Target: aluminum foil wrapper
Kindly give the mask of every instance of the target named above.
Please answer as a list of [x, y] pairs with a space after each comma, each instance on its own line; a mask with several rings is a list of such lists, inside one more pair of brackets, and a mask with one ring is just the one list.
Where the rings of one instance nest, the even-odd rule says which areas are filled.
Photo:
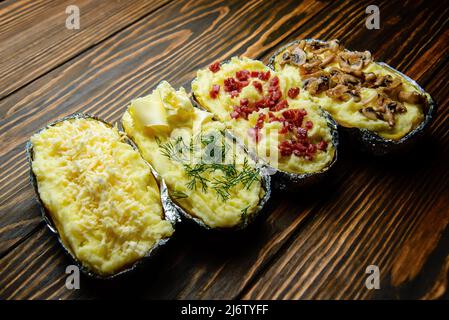
[[[388, 69], [404, 79], [419, 91], [426, 96], [427, 102], [427, 108], [424, 110], [425, 116], [421, 124], [402, 138], [398, 140], [387, 139], [383, 138], [373, 131], [361, 128], [349, 128], [338, 125], [339, 129], [346, 132], [358, 142], [362, 150], [377, 156], [392, 154], [408, 150], [414, 145], [419, 142], [428, 130], [436, 113], [437, 105], [430, 95], [415, 81], [406, 75], [385, 63], [383, 62], [374, 62]], [[277, 49], [269, 59], [268, 66], [274, 71], [275, 58], [286, 49], [291, 46], [298, 44], [302, 40], [295, 40]], [[327, 41], [316, 39], [303, 39], [306, 41], [317, 41], [323, 43]]]
[[[35, 192], [35, 196], [40, 208], [42, 217], [47, 226], [56, 236], [63, 249], [66, 253], [74, 262], [78, 266], [82, 273], [91, 278], [100, 279], [111, 279], [119, 277], [134, 271], [139, 266], [150, 261], [156, 254], [168, 241], [172, 237], [158, 240], [152, 248], [148, 251], [146, 255], [129, 266], [115, 274], [106, 276], [97, 274], [82, 264], [65, 244], [62, 239], [54, 223], [50, 214], [43, 203], [40, 197], [38, 185], [36, 177], [32, 169], [32, 163], [34, 155], [33, 150], [33, 144], [29, 140], [26, 145], [26, 152], [28, 160], [30, 173], [29, 178]], [[174, 227], [180, 219], [177, 209], [169, 197], [167, 188], [165, 182], [157, 173], [151, 165], [144, 160], [149, 167], [159, 186], [162, 205], [165, 219], [169, 221]], [[91, 119], [105, 123], [112, 128], [113, 125], [93, 115], [82, 113], [75, 113], [53, 122], [40, 129], [36, 133], [40, 132], [63, 121], [74, 119]], [[129, 138], [126, 138], [126, 142], [131, 145], [134, 149], [139, 151]]]

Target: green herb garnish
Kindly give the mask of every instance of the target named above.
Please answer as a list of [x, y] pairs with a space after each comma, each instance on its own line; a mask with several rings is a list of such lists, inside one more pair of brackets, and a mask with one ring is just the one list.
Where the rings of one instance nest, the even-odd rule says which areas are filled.
[[[217, 195], [222, 201], [226, 201], [230, 196], [231, 189], [240, 183], [243, 184], [244, 188], [249, 189], [254, 181], [258, 180], [259, 176], [259, 169], [250, 167], [247, 158], [244, 158], [244, 162], [241, 170], [237, 170], [234, 154], [233, 163], [218, 163], [214, 161], [209, 161], [210, 159], [215, 160], [214, 154], [207, 154], [207, 152], [214, 153], [217, 149], [222, 154], [221, 162], [225, 160], [226, 152], [231, 147], [225, 143], [224, 131], [220, 131], [222, 135], [223, 141], [221, 144], [217, 144], [218, 140], [215, 135], [201, 135], [195, 139], [191, 139], [187, 145], [181, 137], [162, 143], [157, 139], [161, 154], [173, 161], [180, 163], [190, 179], [186, 186], [191, 190], [196, 190], [198, 185], [204, 193], [207, 191], [210, 185]], [[206, 147], [206, 154], [200, 154], [199, 163], [193, 163], [194, 158], [193, 155], [201, 148], [197, 148], [195, 141], [201, 143], [202, 147]], [[209, 172], [221, 171], [224, 175], [219, 178], [215, 178], [211, 182], [205, 175]]]

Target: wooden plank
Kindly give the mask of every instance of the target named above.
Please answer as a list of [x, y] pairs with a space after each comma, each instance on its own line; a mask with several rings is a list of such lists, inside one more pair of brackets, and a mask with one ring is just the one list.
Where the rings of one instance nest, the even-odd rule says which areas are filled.
[[[0, 99], [56, 67], [67, 61], [81, 52], [99, 43], [108, 37], [164, 5], [168, 0], [139, 1], [104, 0], [100, 1], [86, 0], [30, 1], [25, 0], [11, 1], [0, 3]], [[80, 11], [80, 30], [69, 30], [65, 25], [67, 16], [66, 9], [70, 5], [77, 5]]]
[[[181, 229], [171, 245], [171, 250], [165, 250], [153, 265], [125, 281], [98, 283], [83, 279], [82, 289], [74, 292], [66, 290], [64, 286], [64, 268], [70, 261], [63, 256], [57, 244], [45, 229], [35, 233], [0, 261], [1, 288], [0, 296], [11, 298], [74, 298], [120, 296], [135, 296], [152, 298], [227, 298], [259, 296], [260, 292], [259, 274], [270, 281], [273, 290], [280, 287], [290, 273], [283, 273], [284, 277], [271, 281], [272, 270], [288, 255], [296, 257], [295, 245], [299, 239], [308, 239], [312, 227], [319, 226], [320, 232], [312, 239], [316, 245], [302, 252], [321, 256], [335, 255], [335, 261], [346, 261], [350, 257], [352, 262], [365, 259], [360, 248], [357, 256], [342, 255], [344, 244], [332, 248], [332, 241], [336, 239], [344, 242], [344, 229], [339, 229], [342, 224], [360, 235], [374, 224], [379, 232], [368, 233], [379, 237], [382, 227], [375, 224], [384, 216], [364, 211], [365, 207], [381, 212], [381, 205], [387, 204], [392, 210], [397, 207], [386, 200], [388, 195], [394, 195], [396, 200], [401, 198], [393, 187], [402, 187], [411, 184], [409, 173], [404, 169], [398, 173], [392, 168], [385, 174], [392, 174], [386, 178], [378, 174], [387, 167], [385, 162], [378, 164], [373, 160], [356, 153], [347, 152], [342, 160], [344, 164], [340, 173], [325, 189], [305, 191], [299, 204], [296, 195], [275, 195], [270, 214], [264, 222], [262, 218], [248, 231], [231, 238], [216, 237], [185, 227]], [[264, 40], [259, 42], [252, 39], [241, 44], [241, 38], [223, 48], [222, 58], [245, 50], [249, 55], [269, 51], [274, 35], [282, 34], [282, 40], [308, 36], [346, 39], [351, 47], [367, 41], [369, 34], [364, 28], [364, 8], [368, 2], [361, 5], [332, 2], [328, 7], [301, 24], [294, 34], [285, 34], [289, 29], [282, 24], [255, 37]], [[447, 12], [437, 6], [433, 12], [425, 12], [428, 18], [421, 26], [411, 23], [410, 28], [384, 31], [380, 30], [379, 38], [402, 39], [402, 43], [415, 44], [420, 51], [413, 51], [411, 55], [407, 46], [397, 45], [398, 57], [408, 55], [407, 63], [417, 68], [405, 67], [387, 60], [412, 75], [421, 74], [418, 78], [432, 86], [430, 91], [443, 105], [447, 104], [446, 83], [436, 79], [445, 78], [437, 71], [444, 67], [444, 45], [447, 38], [442, 20]], [[392, 236], [382, 243], [399, 246], [398, 242], [387, 242], [399, 236], [394, 230], [405, 231], [405, 236], [410, 236], [414, 219], [405, 220], [404, 216], [390, 220], [382, 220]], [[323, 295], [323, 285], [318, 279], [323, 276], [314, 272], [322, 259], [308, 261], [309, 269], [303, 280], [313, 281], [304, 297]], [[433, 127], [433, 135], [438, 135], [443, 146], [447, 144], [447, 128], [444, 124], [448, 110], [443, 109]], [[186, 70], [186, 77], [178, 79], [178, 85], [190, 78], [193, 70], [218, 58], [209, 52]], [[382, 15], [387, 21], [402, 11], [397, 4], [386, 2], [381, 5]], [[412, 216], [423, 217], [423, 199], [428, 200], [423, 194], [414, 202], [413, 194], [408, 194], [408, 208], [419, 207]], [[360, 48], [370, 48], [377, 56], [390, 46], [374, 41]], [[429, 202], [445, 192], [444, 175], [436, 180], [435, 195]], [[423, 10], [424, 2], [418, 2], [413, 10], [405, 16], [403, 24], [413, 21], [412, 15]], [[417, 188], [409, 187], [406, 191], [423, 192], [429, 184], [422, 180], [415, 183]], [[175, 79], [178, 63], [174, 62], [168, 66], [176, 69], [171, 73], [160, 71]], [[119, 109], [116, 114], [108, 114], [114, 119], [119, 116], [123, 109], [115, 99], [113, 105]], [[97, 106], [103, 101], [95, 95], [87, 104]], [[349, 289], [336, 281], [336, 286], [341, 285], [350, 297], [354, 288]], [[428, 245], [428, 231], [419, 237]], [[428, 41], [422, 35], [423, 29], [432, 36]], [[425, 170], [418, 171], [418, 179], [426, 177]], [[298, 296], [299, 289], [294, 289], [287, 296]], [[379, 256], [392, 257], [391, 252], [383, 251]], [[359, 246], [369, 251], [366, 240]], [[267, 292], [264, 297], [273, 297], [277, 292]], [[362, 201], [364, 191], [372, 197]], [[136, 94], [122, 90], [122, 94], [132, 96]], [[348, 214], [358, 208], [356, 217]], [[229, 44], [232, 34], [223, 43]], [[207, 42], [204, 42], [202, 49], [207, 50]], [[406, 225], [403, 230], [396, 226], [402, 224]], [[336, 211], [338, 217], [329, 220]], [[333, 270], [329, 267], [325, 271], [324, 275]], [[435, 265], [441, 266], [438, 256]], [[379, 200], [379, 208], [372, 205]], [[324, 244], [318, 242], [319, 238], [324, 238]], [[295, 281], [289, 281], [287, 286], [292, 286]], [[31, 252], [36, 255], [27, 260]], [[415, 169], [412, 164], [405, 169]], [[298, 265], [292, 263], [291, 271]], [[175, 48], [174, 57], [180, 51]], [[387, 195], [376, 197], [383, 194], [384, 187]], [[218, 28], [222, 24], [218, 23], [213, 28]], [[40, 102], [50, 100], [49, 96]], [[144, 281], [147, 274], [152, 276]], [[291, 17], [285, 24], [291, 23]], [[441, 291], [437, 285], [435, 291]], [[33, 125], [34, 119], [28, 123]]]
[[[287, 3], [273, 7], [273, 2], [252, 1], [242, 5], [236, 1], [227, 5], [199, 3], [185, 11], [183, 3], [169, 5], [156, 16], [150, 16], [133, 26], [132, 30], [126, 30], [68, 64], [63, 71], [61, 67], [25, 89], [20, 96], [15, 94], [0, 102], [1, 108], [16, 105], [15, 113], [1, 123], [2, 128], [8, 128], [2, 138], [6, 148], [1, 155], [7, 166], [4, 174], [12, 173], [8, 179], [21, 175], [2, 189], [2, 195], [9, 191], [9, 198], [3, 198], [8, 209], [15, 209], [14, 201], [19, 193], [30, 189], [26, 180], [26, 164], [20, 153], [26, 140], [32, 132], [46, 123], [65, 114], [80, 110], [93, 112], [110, 120], [116, 120], [123, 111], [126, 103], [132, 98], [149, 92], [154, 84], [164, 77], [178, 85], [192, 78], [194, 70], [217, 59], [240, 53], [249, 45], [257, 43], [262, 50], [267, 42], [277, 44], [288, 34], [288, 30], [296, 28], [309, 19], [311, 14], [323, 8], [323, 3], [298, 2]], [[30, 201], [30, 208], [22, 212], [2, 210], [2, 222], [6, 221], [3, 237], [9, 240], [11, 221], [18, 222], [30, 217], [38, 217], [37, 209], [28, 196], [18, 201]], [[22, 237], [35, 227], [36, 220], [26, 226], [25, 222], [20, 225], [20, 232]], [[19, 253], [23, 246], [35, 238], [30, 238], [2, 260], [6, 261]], [[243, 32], [228, 27], [242, 20], [241, 25]], [[23, 238], [14, 234], [14, 238], [10, 240], [9, 247]], [[111, 43], [120, 43], [117, 49], [110, 51]], [[181, 249], [177, 254], [190, 251]], [[191, 273], [196, 270], [188, 265]], [[90, 64], [92, 70], [86, 73]]]

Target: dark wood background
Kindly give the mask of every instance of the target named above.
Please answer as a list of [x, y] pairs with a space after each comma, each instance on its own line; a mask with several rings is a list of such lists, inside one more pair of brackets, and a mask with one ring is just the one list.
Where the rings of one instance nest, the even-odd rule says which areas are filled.
[[[449, 248], [449, 142], [448, 27], [449, 7], [445, 1], [275, 1], [246, 0], [242, 1], [104, 1], [82, 0], [58, 1], [8, 1], [0, 2], [0, 276], [0, 299], [56, 299], [109, 297], [247, 299], [365, 299], [448, 298]], [[396, 157], [372, 158], [355, 150], [350, 143], [344, 144], [338, 172], [323, 185], [294, 194], [274, 194], [268, 213], [245, 232], [228, 235], [209, 234], [187, 225], [181, 225], [175, 238], [153, 263], [127, 278], [115, 281], [95, 281], [82, 277], [80, 290], [68, 291], [65, 286], [65, 267], [71, 263], [43, 222], [29, 182], [24, 146], [31, 134], [46, 123], [76, 111], [90, 112], [110, 121], [118, 121], [129, 99], [147, 94], [162, 79], [188, 87], [197, 69], [217, 60], [241, 54], [254, 58], [266, 60], [275, 47], [292, 40], [306, 37], [326, 39], [338, 38], [348, 47], [359, 50], [369, 49], [377, 60], [386, 62], [417, 80], [439, 103], [439, 111], [426, 140], [409, 153]], [[78, 4], [81, 14], [81, 30], [65, 29], [66, 5]], [[367, 30], [365, 9], [370, 3], [380, 6], [381, 30]], [[366, 266], [379, 265], [381, 278], [381, 290], [368, 290], [365, 286]]]

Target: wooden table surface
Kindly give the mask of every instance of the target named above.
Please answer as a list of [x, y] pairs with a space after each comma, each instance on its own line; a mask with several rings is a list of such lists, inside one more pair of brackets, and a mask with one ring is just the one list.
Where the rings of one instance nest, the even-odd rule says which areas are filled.
[[[116, 297], [216, 299], [365, 299], [448, 298], [449, 248], [449, 93], [448, 76], [449, 6], [443, 1], [299, 1], [247, 1], [127, 0], [11, 1], [0, 2], [0, 160], [0, 299], [71, 299]], [[115, 281], [96, 281], [82, 277], [80, 290], [67, 290], [65, 269], [71, 262], [43, 222], [29, 182], [24, 146], [31, 134], [52, 120], [77, 111], [90, 112], [109, 121], [117, 121], [131, 98], [147, 94], [164, 78], [174, 85], [187, 87], [199, 67], [237, 55], [266, 60], [278, 45], [303, 37], [326, 39], [339, 38], [347, 47], [358, 50], [370, 50], [377, 61], [384, 61], [415, 79], [432, 95], [439, 105], [438, 114], [425, 141], [409, 153], [394, 157], [374, 158], [359, 152], [344, 142], [338, 172], [324, 184], [295, 194], [274, 193], [269, 212], [243, 233], [228, 235], [209, 234], [182, 224], [174, 239], [151, 264], [129, 277]], [[80, 8], [81, 24], [79, 31], [65, 28], [66, 7], [75, 4]], [[365, 26], [367, 15], [364, 8], [374, 3], [380, 7], [380, 30], [368, 30]], [[365, 285], [367, 265], [378, 265], [380, 272], [380, 290], [368, 290]]]

